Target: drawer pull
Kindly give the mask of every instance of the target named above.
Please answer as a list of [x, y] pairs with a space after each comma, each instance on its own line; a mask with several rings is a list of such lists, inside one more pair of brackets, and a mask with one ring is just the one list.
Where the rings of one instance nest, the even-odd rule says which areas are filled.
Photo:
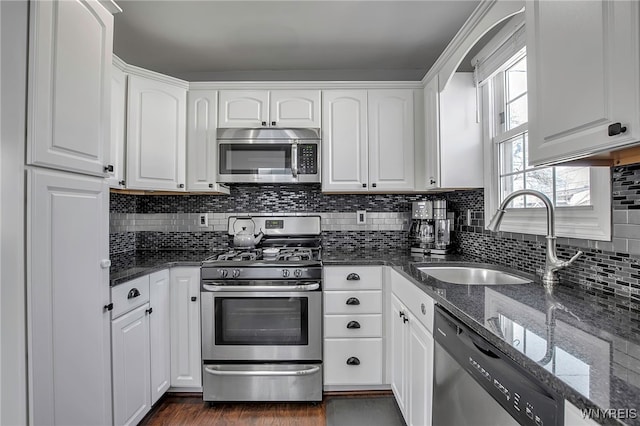
[[131, 299], [140, 296], [140, 291], [136, 288], [132, 288], [129, 292], [127, 298], [127, 299]]
[[358, 298], [354, 297], [350, 297], [346, 302], [347, 305], [360, 305], [360, 302]]
[[356, 273], [350, 273], [349, 275], [348, 273], [346, 280], [351, 281], [358, 281], [360, 280], [360, 276]]
[[360, 329], [361, 327], [360, 323], [357, 321], [351, 321], [346, 325], [347, 329]]
[[196, 302], [197, 301], [197, 297], [193, 296], [192, 295], [191, 300], [192, 302]]
[[349, 365], [360, 365], [360, 360], [356, 357], [351, 357], [347, 359], [346, 364]]

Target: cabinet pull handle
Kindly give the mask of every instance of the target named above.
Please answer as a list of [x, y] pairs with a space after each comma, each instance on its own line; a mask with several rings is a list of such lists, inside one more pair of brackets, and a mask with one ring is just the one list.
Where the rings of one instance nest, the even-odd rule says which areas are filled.
[[372, 187], [376, 188], [374, 187], [377, 187], [377, 185], [378, 184], [374, 183], [373, 182]]
[[627, 127], [621, 125], [621, 123], [615, 123], [608, 126], [608, 136], [615, 136], [626, 132], [627, 128]]
[[127, 299], [131, 299], [140, 296], [140, 293], [138, 289], [136, 288], [132, 288], [128, 293]]
[[113, 303], [108, 303], [110, 304], [104, 305], [104, 310], [107, 311], [112, 311], [114, 307]]
[[346, 364], [348, 365], [352, 365], [352, 366], [356, 365], [360, 365], [360, 360], [356, 357], [351, 357], [347, 359]]
[[105, 166], [104, 167], [104, 171], [109, 173], [113, 173], [114, 171], [114, 166], [110, 164]]
[[399, 317], [402, 318], [406, 315], [405, 314], [403, 311], [399, 311]]
[[350, 297], [346, 302], [347, 305], [360, 305], [360, 300], [355, 297]]
[[192, 302], [196, 302], [197, 301], [197, 297], [193, 296], [192, 295], [191, 300]]
[[356, 273], [351, 273], [347, 275], [346, 280], [351, 281], [358, 281], [360, 280], [360, 276]]
[[403, 323], [407, 323], [409, 321], [408, 317], [404, 316], [403, 317]]
[[262, 121], [261, 124], [263, 127], [267, 125], [266, 121]]
[[346, 328], [349, 329], [360, 329], [361, 327], [360, 323], [357, 321], [351, 321], [347, 324]]
[[152, 307], [146, 310], [145, 311], [147, 314], [151, 314], [153, 312], [153, 308]]
[[367, 186], [366, 182], [365, 184], [364, 182], [362, 185], [363, 188], [366, 188]]

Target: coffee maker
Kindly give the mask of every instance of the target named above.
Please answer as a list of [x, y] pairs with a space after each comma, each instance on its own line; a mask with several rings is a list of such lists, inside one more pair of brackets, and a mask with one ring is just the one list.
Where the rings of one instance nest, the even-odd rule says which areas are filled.
[[451, 247], [451, 239], [450, 228], [451, 220], [447, 211], [446, 200], [434, 200], [433, 205], [434, 231], [434, 246], [429, 253], [439, 255], [449, 254]]
[[412, 254], [424, 255], [429, 254], [435, 243], [433, 205], [432, 201], [429, 200], [425, 201], [412, 202], [412, 221], [409, 234], [410, 244]]

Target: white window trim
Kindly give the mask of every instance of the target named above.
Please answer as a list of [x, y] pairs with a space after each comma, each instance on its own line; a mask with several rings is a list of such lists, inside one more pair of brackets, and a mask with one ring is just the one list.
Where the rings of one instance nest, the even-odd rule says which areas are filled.
[[[591, 168], [591, 206], [563, 207], [555, 209], [556, 227], [556, 236], [562, 237], [603, 241], [611, 241], [611, 190], [610, 169], [606, 167]], [[489, 122], [494, 105], [494, 101], [490, 91], [493, 84], [486, 84], [481, 87], [482, 123], [482, 133], [484, 146], [485, 218], [485, 227], [493, 216], [500, 204], [499, 191], [499, 169], [498, 150], [493, 142], [493, 124]], [[508, 209], [501, 223], [499, 231], [539, 235], [546, 235], [546, 209], [540, 208], [531, 208], [527, 209]]]

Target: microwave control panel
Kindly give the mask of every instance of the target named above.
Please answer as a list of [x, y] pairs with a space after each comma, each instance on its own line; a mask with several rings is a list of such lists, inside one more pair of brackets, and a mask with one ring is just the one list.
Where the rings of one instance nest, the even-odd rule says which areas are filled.
[[300, 144], [298, 150], [298, 170], [299, 174], [318, 174], [317, 150], [318, 146], [315, 144]]

